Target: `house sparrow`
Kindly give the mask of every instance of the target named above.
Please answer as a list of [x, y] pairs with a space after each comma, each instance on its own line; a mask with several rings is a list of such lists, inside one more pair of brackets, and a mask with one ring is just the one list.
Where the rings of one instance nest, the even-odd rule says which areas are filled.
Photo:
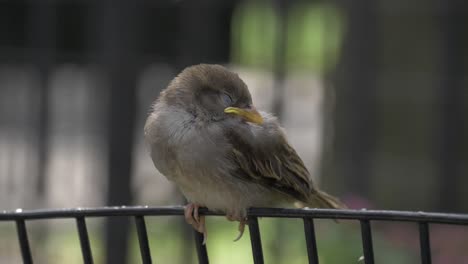
[[199, 232], [203, 233], [206, 242], [205, 217], [198, 214], [199, 207], [206, 207], [210, 210], [223, 212], [230, 221], [240, 221], [238, 239], [242, 236], [246, 221], [246, 210], [250, 207], [271, 207], [286, 203], [300, 202], [306, 206], [328, 208], [343, 208], [344, 206], [339, 200], [319, 190], [313, 182], [303, 162], [294, 149], [289, 145], [282, 128], [271, 114], [257, 111], [253, 104], [248, 88], [238, 75], [219, 65], [200, 64], [186, 68], [165, 89], [154, 104], [145, 125], [145, 139], [149, 146], [151, 156], [155, 166], [163, 175], [176, 184], [189, 203], [185, 208], [185, 220]]

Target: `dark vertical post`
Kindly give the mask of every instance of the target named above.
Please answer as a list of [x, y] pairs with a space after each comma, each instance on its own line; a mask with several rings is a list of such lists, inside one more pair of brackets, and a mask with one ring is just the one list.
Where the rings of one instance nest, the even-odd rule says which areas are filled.
[[151, 256], [148, 239], [147, 231], [145, 221], [143, 216], [139, 215], [140, 216], [135, 216], [135, 221], [137, 232], [139, 242], [140, 250], [142, 261], [143, 264], [151, 264], [152, 262]]
[[[37, 67], [39, 74], [39, 80], [32, 92], [38, 96], [31, 99], [31, 106], [38, 107], [31, 111], [31, 122], [33, 126], [32, 130], [35, 137], [35, 149], [37, 157], [37, 167], [27, 172], [35, 177], [35, 189], [33, 193], [33, 197], [37, 207], [45, 207], [46, 197], [47, 192], [46, 188], [47, 184], [47, 167], [49, 160], [49, 137], [50, 127], [49, 108], [50, 104], [49, 99], [49, 82], [54, 63], [56, 51], [56, 26], [57, 20], [56, 9], [56, 5], [52, 3], [45, 3], [41, 1], [30, 2], [27, 26], [27, 39], [30, 52], [30, 57], [34, 66]], [[41, 222], [41, 227], [36, 229], [37, 233], [35, 237], [36, 243], [43, 243], [48, 238], [48, 226]]]
[[276, 39], [274, 45], [274, 50], [275, 54], [273, 54], [274, 60], [273, 71], [274, 79], [273, 102], [273, 112], [280, 120], [283, 114], [284, 108], [285, 83], [286, 71], [286, 66], [285, 62], [286, 52], [287, 28], [287, 24], [289, 1], [283, 0], [274, 0], [276, 11], [277, 16], [278, 26], [276, 34]]
[[440, 204], [438, 206], [440, 211], [452, 211], [462, 210], [462, 202], [459, 196], [460, 181], [462, 176], [460, 165], [462, 147], [467, 142], [463, 142], [466, 128], [463, 118], [464, 113], [463, 108], [463, 88], [464, 69], [463, 60], [464, 56], [462, 55], [466, 45], [464, 37], [466, 34], [466, 13], [462, 6], [457, 6], [457, 2], [462, 4], [465, 1], [449, 0], [438, 0], [439, 5], [435, 9], [440, 10], [441, 36], [441, 76], [439, 89], [440, 107], [441, 117], [440, 121], [438, 157], [439, 161]]
[[32, 264], [33, 262], [30, 248], [28, 238], [25, 222], [25, 221], [21, 219], [16, 221], [17, 231], [20, 246], [23, 262], [25, 264]]
[[[115, 0], [100, 1], [98, 16], [98, 48], [102, 67], [107, 80], [109, 94], [108, 121], [108, 182], [107, 205], [127, 205], [132, 203], [131, 186], [131, 174], [135, 117], [136, 109], [136, 82], [137, 62], [136, 43], [140, 26], [137, 22], [139, 17], [138, 12], [139, 2], [135, 1]], [[125, 217], [111, 217], [107, 218], [105, 242], [106, 246], [106, 263], [118, 264], [126, 262], [128, 253], [127, 244], [129, 229], [129, 219]]]
[[424, 264], [431, 264], [431, 253], [430, 244], [429, 231], [429, 227], [427, 222], [420, 222], [419, 225], [419, 229], [420, 247], [421, 263]]
[[231, 17], [234, 6], [234, 1], [225, 1], [207, 0], [205, 1], [185, 1], [181, 2], [180, 16], [180, 36], [177, 42], [179, 49], [177, 61], [177, 66], [179, 70], [189, 65], [204, 63], [218, 63], [227, 62], [229, 57], [230, 37], [230, 25]]
[[248, 219], [250, 236], [252, 249], [252, 253], [254, 262], [254, 264], [262, 264], [264, 263], [260, 233], [259, 228], [258, 221], [257, 217], [249, 216]]
[[[336, 51], [326, 48], [331, 45], [328, 43], [335, 41], [325, 33], [322, 44], [322, 50], [323, 54], [321, 63], [322, 67], [322, 72], [321, 76], [323, 83], [323, 102], [321, 108], [322, 113], [321, 124], [322, 143], [318, 173], [322, 176], [321, 180], [323, 187], [336, 194], [343, 193], [348, 190], [337, 191], [335, 188], [341, 188], [338, 183], [342, 180], [329, 176], [333, 176], [335, 166], [334, 161], [333, 142], [335, 133], [334, 129], [335, 93], [335, 88], [332, 84], [333, 80], [334, 69], [330, 70], [328, 68], [328, 64], [330, 59]], [[323, 22], [324, 32], [328, 32], [331, 22], [336, 18], [328, 12], [324, 12]]]
[[208, 264], [209, 262], [206, 246], [207, 245], [203, 244], [203, 234], [200, 233], [194, 230], [193, 230], [195, 241], [195, 245], [199, 262], [201, 264]]
[[36, 171], [37, 175], [36, 190], [41, 199], [45, 195], [46, 177], [46, 167], [48, 162], [49, 148], [49, 126], [50, 122], [49, 117], [49, 75], [54, 62], [56, 45], [56, 11], [55, 4], [40, 2], [32, 2], [30, 10], [28, 28], [28, 40], [31, 53], [31, 57], [35, 65], [39, 70], [38, 97], [34, 99], [38, 101], [38, 111], [32, 113], [37, 113], [37, 121], [35, 122], [37, 130], [37, 147], [38, 163]]
[[342, 56], [336, 74], [336, 111], [334, 131], [336, 132], [334, 154], [338, 165], [337, 178], [347, 180], [343, 184], [349, 192], [357, 193], [367, 198], [370, 196], [371, 172], [370, 167], [376, 139], [376, 85], [378, 45], [377, 33], [378, 27], [377, 2], [372, 0], [358, 0], [354, 1], [340, 1], [345, 8], [345, 14], [348, 18], [347, 33], [344, 38]]
[[83, 262], [86, 264], [93, 264], [93, 261], [88, 233], [86, 225], [85, 218], [83, 217], [77, 217], [76, 220], [79, 237], [82, 253], [83, 258]]
[[317, 245], [315, 235], [315, 231], [314, 222], [312, 218], [303, 218], [304, 223], [304, 227], [306, 242], [308, 256], [309, 264], [319, 264], [317, 249]]
[[365, 264], [373, 264], [374, 262], [373, 246], [371, 229], [370, 222], [369, 220], [361, 220], [360, 222], [361, 226], [362, 244], [364, 255], [364, 260]]

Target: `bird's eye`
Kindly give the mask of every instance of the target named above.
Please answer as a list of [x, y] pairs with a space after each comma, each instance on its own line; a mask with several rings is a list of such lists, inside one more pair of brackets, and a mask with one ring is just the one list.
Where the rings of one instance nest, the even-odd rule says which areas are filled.
[[221, 93], [221, 98], [224, 105], [229, 106], [233, 103], [232, 97], [230, 95], [223, 93], [222, 95]]

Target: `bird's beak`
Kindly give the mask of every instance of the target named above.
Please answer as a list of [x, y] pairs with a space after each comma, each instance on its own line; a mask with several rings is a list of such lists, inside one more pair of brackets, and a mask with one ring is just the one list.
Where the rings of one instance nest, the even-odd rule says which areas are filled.
[[232, 114], [237, 115], [241, 117], [245, 120], [249, 122], [257, 124], [261, 124], [263, 123], [263, 119], [262, 117], [255, 108], [255, 107], [246, 108], [228, 107], [224, 109], [224, 112], [228, 114]]

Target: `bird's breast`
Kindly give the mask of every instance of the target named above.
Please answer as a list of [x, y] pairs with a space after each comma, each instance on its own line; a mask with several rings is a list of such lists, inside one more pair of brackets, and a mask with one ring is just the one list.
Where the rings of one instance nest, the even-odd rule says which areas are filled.
[[171, 111], [163, 111], [149, 117], [145, 129], [145, 137], [150, 146], [151, 155], [154, 163], [158, 170], [167, 177], [172, 180], [177, 177], [189, 177], [190, 174], [194, 174], [201, 171], [206, 172], [211, 168], [216, 167], [216, 163], [221, 157], [225, 156], [223, 152], [226, 150], [226, 146], [222, 131], [216, 125], [203, 125], [196, 122], [191, 115], [183, 112]]

